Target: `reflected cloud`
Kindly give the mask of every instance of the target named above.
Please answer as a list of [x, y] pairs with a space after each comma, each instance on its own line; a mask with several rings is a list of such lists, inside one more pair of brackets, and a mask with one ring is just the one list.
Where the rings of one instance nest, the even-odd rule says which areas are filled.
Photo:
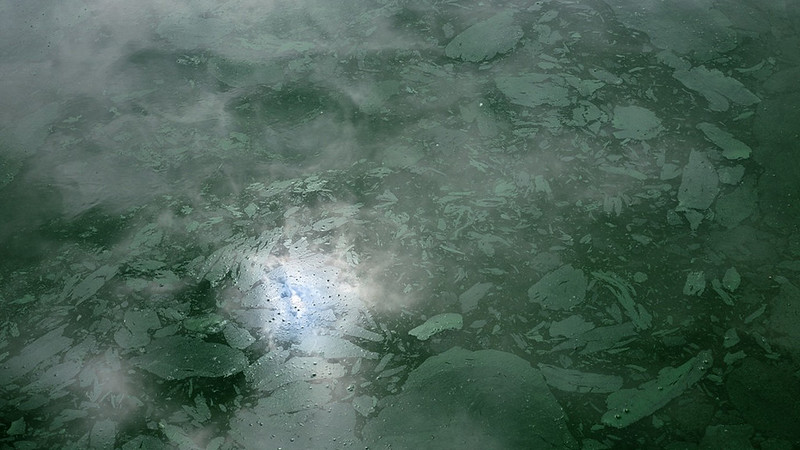
[[[725, 367], [698, 356], [710, 376], [676, 384], [680, 412], [708, 394], [702, 383], [725, 383], [741, 359], [783, 361], [781, 352], [798, 340], [772, 340], [770, 308], [791, 303], [769, 299], [775, 289], [757, 280], [777, 280], [788, 289], [798, 246], [789, 221], [764, 219], [765, 205], [788, 205], [786, 195], [770, 198], [763, 179], [791, 180], [778, 147], [793, 134], [774, 125], [784, 102], [760, 100], [771, 88], [758, 84], [780, 73], [785, 60], [738, 47], [738, 29], [753, 30], [771, 49], [777, 27], [728, 25], [710, 2], [676, 12], [698, 11], [720, 34], [712, 40], [699, 39], [694, 21], [676, 53], [651, 51], [682, 36], [660, 25], [682, 22], [662, 7], [644, 19], [630, 0], [605, 5], [546, 1], [511, 5], [458, 1], [146, 1], [133, 4], [70, 1], [46, 5], [0, 4], [0, 48], [0, 139], [5, 147], [0, 158], [0, 265], [0, 302], [9, 312], [0, 327], [0, 378], [6, 377], [3, 423], [13, 423], [8, 439], [49, 439], [39, 447], [181, 446], [338, 448], [361, 443], [424, 447], [433, 433], [490, 446], [535, 447], [533, 437], [560, 448], [576, 448], [569, 430], [583, 430], [584, 447], [655, 434], [664, 442], [698, 435], [709, 421], [688, 428], [660, 417], [661, 400], [619, 422], [636, 407], [577, 408], [549, 395], [553, 387], [593, 403], [625, 386], [648, 393], [658, 380], [647, 374], [670, 373], [686, 361], [687, 349], [708, 348], [725, 356]], [[748, 142], [750, 120], [763, 146], [725, 156], [718, 136]], [[715, 416], [748, 420], [729, 402]], [[694, 333], [706, 323], [717, 323], [720, 333]], [[742, 275], [735, 283], [724, 279], [736, 263]], [[533, 386], [535, 401], [519, 395], [523, 385]], [[633, 431], [620, 428], [656, 413]], [[500, 391], [523, 402], [496, 401]], [[695, 127], [714, 122], [714, 134]]]

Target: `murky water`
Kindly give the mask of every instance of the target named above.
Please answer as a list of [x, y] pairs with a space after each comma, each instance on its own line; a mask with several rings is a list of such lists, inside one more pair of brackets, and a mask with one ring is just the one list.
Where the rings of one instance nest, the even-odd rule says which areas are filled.
[[96, 2], [0, 2], [0, 446], [15, 449], [62, 448], [506, 449], [721, 448], [791, 449], [800, 444], [800, 381], [800, 208], [800, 136], [800, 7], [792, 1], [388, 1], [300, 1]]

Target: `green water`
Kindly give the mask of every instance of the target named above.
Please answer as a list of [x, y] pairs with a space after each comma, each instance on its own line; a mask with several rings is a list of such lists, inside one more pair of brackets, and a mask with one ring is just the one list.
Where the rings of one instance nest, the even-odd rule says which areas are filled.
[[653, 0], [559, 1], [298, 1], [96, 2], [0, 2], [0, 435], [0, 448], [359, 449], [789, 449], [800, 446], [800, 325], [800, 182], [800, 46], [800, 7], [794, 2]]

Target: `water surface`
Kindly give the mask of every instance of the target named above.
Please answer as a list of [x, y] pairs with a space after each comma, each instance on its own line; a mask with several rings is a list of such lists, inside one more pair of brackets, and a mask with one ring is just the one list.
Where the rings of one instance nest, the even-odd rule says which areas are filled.
[[483, 449], [742, 448], [789, 449], [799, 445], [800, 345], [799, 115], [800, 9], [791, 1], [388, 1], [150, 2], [0, 2], [0, 441], [3, 448], [292, 448], [303, 449], [378, 448]]

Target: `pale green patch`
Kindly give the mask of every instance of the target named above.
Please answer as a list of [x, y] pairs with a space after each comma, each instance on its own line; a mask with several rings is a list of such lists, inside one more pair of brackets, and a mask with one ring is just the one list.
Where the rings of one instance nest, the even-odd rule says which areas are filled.
[[158, 424], [160, 429], [169, 442], [179, 449], [193, 449], [198, 448], [198, 445], [185, 433], [181, 427], [174, 425], [168, 424], [162, 421]]
[[254, 217], [258, 210], [258, 206], [251, 202], [246, 206], [244, 210], [245, 214], [250, 218]]
[[499, 90], [513, 103], [532, 108], [544, 105], [559, 106], [568, 106], [571, 102], [569, 96], [569, 90], [563, 79], [556, 75], [530, 73], [519, 76], [504, 76], [496, 78], [495, 82]]
[[540, 371], [532, 367], [529, 362], [513, 354], [493, 350], [469, 351], [456, 347], [429, 358], [410, 374], [400, 393], [384, 402], [385, 407], [363, 427], [364, 440], [369, 447], [404, 448], [432, 448], [431, 436], [436, 436], [436, 448], [450, 448], [463, 447], [462, 441], [470, 448], [521, 448], [547, 450], [577, 449], [578, 445], [568, 428], [561, 408], [551, 393]]
[[463, 326], [463, 320], [461, 314], [453, 313], [445, 313], [431, 317], [423, 324], [409, 331], [408, 334], [414, 336], [418, 339], [423, 341], [428, 339], [434, 335], [449, 330], [460, 330]]
[[702, 210], [707, 209], [713, 202], [719, 191], [718, 185], [719, 181], [717, 174], [713, 166], [706, 156], [701, 152], [692, 149], [690, 154], [688, 163], [683, 170], [682, 181], [678, 191], [677, 197], [679, 202], [678, 211], [689, 209]]
[[760, 102], [760, 98], [747, 89], [742, 83], [735, 79], [727, 76], [717, 69], [710, 70], [703, 66], [684, 70], [676, 70], [672, 75], [688, 88], [698, 92], [706, 98], [712, 111], [727, 111], [730, 107], [730, 102], [745, 106], [753, 105]]
[[732, 292], [736, 290], [739, 286], [741, 282], [741, 277], [735, 267], [730, 267], [732, 268], [727, 269], [724, 275], [722, 280], [722, 284], [728, 291]]
[[614, 132], [614, 136], [619, 139], [624, 139], [647, 140], [657, 137], [663, 130], [660, 120], [655, 113], [645, 108], [637, 106], [615, 106], [613, 114], [612, 125], [618, 130]]
[[595, 328], [594, 324], [585, 320], [581, 315], [574, 315], [560, 321], [554, 321], [550, 326], [549, 331], [550, 337], [563, 337], [570, 338], [582, 334]]
[[697, 128], [701, 130], [708, 139], [723, 150], [722, 156], [731, 160], [750, 158], [751, 148], [744, 143], [734, 138], [732, 134], [712, 124], [703, 122], [697, 125]]
[[377, 114], [383, 112], [388, 109], [385, 105], [390, 98], [398, 93], [400, 89], [400, 82], [395, 80], [382, 80], [384, 81], [373, 82], [349, 92], [350, 96], [362, 111], [367, 114]]
[[194, 397], [194, 406], [184, 405], [183, 410], [193, 419], [199, 423], [203, 423], [207, 421], [211, 418], [211, 412], [209, 408], [208, 403], [203, 395], [200, 394]]
[[717, 169], [719, 180], [722, 183], [730, 185], [737, 185], [741, 181], [744, 176], [745, 170], [744, 166], [740, 165], [738, 165], [731, 167], [721, 167]]
[[706, 280], [705, 275], [703, 271], [695, 271], [687, 274], [686, 280], [683, 289], [683, 294], [691, 296], [697, 296], [701, 295], [704, 291], [706, 286]]
[[635, 169], [628, 167], [620, 167], [605, 165], [601, 165], [599, 169], [605, 172], [617, 175], [623, 175], [628, 176], [641, 181], [647, 180], [648, 176], [641, 172]]
[[479, 62], [491, 59], [497, 55], [511, 51], [524, 34], [522, 28], [513, 22], [514, 10], [507, 10], [473, 25], [455, 37], [445, 48], [445, 55], [450, 58], [473, 62]]
[[586, 372], [570, 369], [566, 369], [551, 365], [543, 364], [538, 365], [548, 385], [565, 392], [592, 393], [610, 393], [619, 390], [623, 385], [623, 380], [620, 376]]
[[612, 272], [606, 272], [596, 271], [591, 274], [606, 283], [606, 287], [615, 297], [623, 308], [627, 316], [631, 319], [638, 329], [643, 330], [649, 328], [652, 322], [652, 315], [640, 304], [636, 304], [633, 298], [637, 293], [631, 284]]
[[565, 74], [564, 77], [565, 81], [571, 86], [577, 90], [581, 97], [588, 97], [607, 84], [602, 81], [601, 80], [581, 79], [573, 75]]
[[353, 398], [352, 403], [355, 410], [360, 414], [365, 417], [369, 416], [375, 409], [377, 405], [377, 398], [373, 396], [364, 395]]
[[380, 156], [382, 164], [389, 168], [406, 168], [414, 165], [423, 158], [424, 154], [422, 150], [416, 146], [408, 146], [400, 144], [394, 144], [380, 151]]
[[288, 353], [284, 351], [273, 351], [261, 357], [247, 368], [244, 373], [249, 384], [254, 389], [270, 392], [292, 383], [301, 382], [311, 382], [317, 380], [330, 380], [340, 378], [346, 374], [346, 368], [341, 364], [327, 361], [323, 358], [317, 357], [295, 357], [287, 360]]
[[6, 432], [10, 436], [14, 436], [21, 435], [25, 434], [26, 428], [26, 423], [24, 417], [20, 417], [20, 418], [12, 422]]
[[543, 276], [539, 281], [529, 288], [528, 293], [529, 300], [539, 304], [545, 309], [564, 310], [570, 309], [583, 302], [585, 298], [587, 286], [587, 280], [582, 270], [573, 268], [571, 265], [565, 265]]
[[20, 350], [19, 354], [5, 360], [0, 368], [0, 379], [9, 380], [9, 381], [27, 374], [34, 370], [38, 365], [68, 348], [72, 344], [73, 339], [63, 336], [65, 327], [63, 326], [56, 329], [52, 330], [30, 343]]
[[720, 224], [727, 228], [734, 228], [751, 216], [756, 212], [758, 201], [758, 194], [756, 186], [752, 181], [746, 180], [733, 190], [722, 195], [717, 199], [714, 210], [715, 212], [715, 220]]
[[319, 335], [317, 336], [306, 336], [297, 347], [299, 350], [308, 354], [317, 354], [329, 359], [350, 358], [356, 358], [379, 359], [379, 353], [366, 350], [351, 342], [340, 337], [325, 335]]
[[254, 343], [256, 339], [244, 328], [239, 327], [232, 323], [228, 322], [222, 330], [227, 343], [232, 347], [236, 349], [242, 350]]
[[117, 424], [115, 421], [108, 419], [103, 419], [94, 423], [89, 434], [89, 448], [101, 450], [102, 449], [113, 448], [117, 432]]
[[722, 284], [719, 279], [715, 278], [711, 283], [712, 288], [718, 295], [724, 303], [730, 306], [734, 306], [734, 300], [730, 293], [723, 289]]
[[[760, 307], [744, 318], [743, 323], [747, 324], [751, 323], [763, 315], [766, 310], [767, 306], [766, 304], [762, 304]], [[766, 344], [766, 340], [764, 340], [763, 344]]]
[[[228, 346], [215, 343], [209, 343], [200, 339], [181, 336], [171, 336], [153, 340], [146, 348], [143, 355], [129, 359], [133, 365], [152, 373], [166, 380], [179, 380], [191, 377], [226, 377], [240, 372], [247, 367], [247, 359], [243, 353]], [[179, 358], [173, 357], [180, 354]]]
[[666, 367], [662, 369], [656, 379], [643, 383], [639, 387], [631, 389], [622, 389], [609, 395], [606, 401], [609, 410], [602, 417], [602, 423], [618, 428], [624, 428], [656, 412], [697, 382], [704, 376], [713, 363], [711, 351], [705, 350], [678, 367]]
[[228, 323], [228, 320], [218, 314], [212, 313], [203, 315], [190, 317], [183, 320], [182, 325], [189, 332], [201, 334], [214, 334], [222, 331]]
[[[493, 286], [493, 283], [488, 282], [484, 283], [475, 283], [475, 284], [458, 296], [461, 307], [462, 313], [467, 313], [475, 309], [480, 301], [482, 299], [487, 295]], [[443, 246], [444, 250], [459, 254], [464, 254], [454, 249], [449, 249]]]
[[161, 327], [161, 323], [156, 312], [152, 310], [148, 310], [134, 311], [130, 310], [125, 313], [123, 320], [125, 327], [121, 328], [115, 332], [114, 337], [117, 344], [123, 348], [131, 348], [142, 347], [146, 345], [151, 341], [147, 331]]

